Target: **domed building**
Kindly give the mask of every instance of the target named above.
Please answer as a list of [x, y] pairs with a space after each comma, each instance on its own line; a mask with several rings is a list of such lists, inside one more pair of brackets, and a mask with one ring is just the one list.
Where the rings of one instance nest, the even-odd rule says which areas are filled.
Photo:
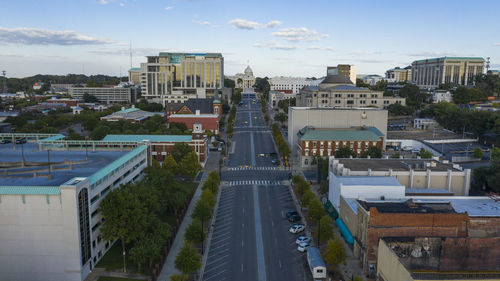
[[235, 86], [238, 88], [252, 88], [255, 83], [255, 77], [254, 77], [252, 69], [248, 66], [247, 66], [243, 73], [238, 73], [231, 79], [235, 81]]

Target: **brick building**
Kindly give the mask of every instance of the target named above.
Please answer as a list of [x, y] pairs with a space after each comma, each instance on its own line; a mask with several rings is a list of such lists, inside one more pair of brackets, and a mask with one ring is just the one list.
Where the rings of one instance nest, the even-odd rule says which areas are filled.
[[201, 124], [204, 130], [209, 130], [218, 135], [219, 129], [219, 119], [218, 115], [212, 114], [201, 114], [197, 112], [196, 114], [172, 114], [167, 118], [167, 122], [184, 123], [188, 130], [193, 130], [195, 124]]
[[176, 143], [187, 143], [191, 149], [196, 152], [199, 162], [203, 165], [207, 159], [208, 153], [208, 140], [202, 129], [202, 124], [194, 124], [192, 135], [108, 135], [102, 140], [113, 142], [125, 141], [148, 142], [151, 147], [151, 157], [158, 161], [162, 162], [171, 152], [174, 148]]
[[340, 128], [317, 128], [306, 126], [297, 133], [298, 137], [297, 148], [299, 154], [301, 158], [301, 164], [303, 167], [307, 167], [311, 165], [312, 159], [315, 156], [323, 157], [328, 156], [334, 156], [336, 151], [345, 147], [353, 151], [356, 156], [359, 156], [371, 147], [374, 146], [383, 151], [384, 135], [375, 127], [362, 127]]

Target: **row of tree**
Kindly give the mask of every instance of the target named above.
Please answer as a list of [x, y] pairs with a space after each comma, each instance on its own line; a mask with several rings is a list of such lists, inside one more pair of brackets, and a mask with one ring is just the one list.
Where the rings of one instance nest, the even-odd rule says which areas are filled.
[[192, 223], [187, 227], [185, 237], [185, 242], [181, 250], [176, 257], [175, 262], [175, 267], [183, 273], [181, 274], [172, 276], [170, 280], [186, 280], [193, 273], [201, 268], [201, 256], [194, 244], [202, 243], [201, 248], [203, 252], [203, 242], [206, 238], [207, 228], [209, 220], [212, 216], [216, 201], [216, 195], [218, 192], [220, 183], [220, 179], [218, 175], [215, 171], [212, 171], [205, 182], [202, 187], [202, 193], [199, 200], [196, 203], [192, 216]]
[[281, 132], [278, 123], [274, 123], [272, 126], [272, 134], [277, 147], [280, 154], [284, 159], [288, 159], [290, 155], [290, 149]]
[[[480, 190], [484, 190], [488, 188], [496, 192], [500, 192], [500, 148], [494, 147], [490, 152], [490, 166], [482, 166], [475, 169], [473, 173], [474, 183], [474, 187]], [[477, 157], [482, 156], [482, 152], [475, 150], [474, 153], [474, 157], [479, 158]]]
[[345, 262], [346, 256], [345, 248], [340, 240], [335, 235], [333, 231], [333, 220], [325, 211], [323, 205], [311, 189], [310, 185], [302, 176], [294, 175], [292, 178], [292, 183], [296, 193], [300, 199], [302, 207], [307, 208], [307, 213], [306, 217], [310, 226], [316, 225], [315, 238], [320, 247], [319, 248], [323, 250], [322, 256], [329, 269], [332, 271], [341, 263]]
[[226, 132], [230, 138], [232, 138], [234, 130], [234, 124], [236, 116], [236, 106], [233, 104], [228, 117], [228, 122]]
[[139, 273], [143, 265], [147, 264], [150, 270], [154, 261], [158, 259], [162, 249], [172, 235], [172, 227], [167, 222], [168, 218], [177, 217], [186, 206], [186, 202], [190, 197], [191, 190], [180, 181], [175, 179], [175, 176], [181, 174], [190, 180], [194, 178], [193, 174], [197, 173], [201, 167], [197, 160], [196, 154], [192, 150], [184, 155], [182, 151], [176, 151], [176, 155], [182, 157], [179, 162], [174, 159], [173, 155], [169, 155], [161, 166], [157, 161], [153, 160], [152, 165], [146, 168], [146, 178], [142, 181], [135, 183], [130, 183], [114, 189], [100, 202], [99, 211], [103, 217], [101, 230], [102, 238], [108, 241], [120, 240], [124, 259], [124, 272], [126, 272], [126, 255], [137, 265]]
[[291, 107], [296, 106], [296, 98], [293, 98], [289, 99], [285, 99], [278, 101], [278, 108], [282, 109], [284, 112], [288, 114], [288, 110], [290, 106]]

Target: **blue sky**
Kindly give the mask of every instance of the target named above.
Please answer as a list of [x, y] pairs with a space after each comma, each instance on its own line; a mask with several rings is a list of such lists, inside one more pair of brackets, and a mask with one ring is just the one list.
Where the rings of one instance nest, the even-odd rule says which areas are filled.
[[256, 76], [324, 76], [327, 65], [356, 64], [359, 74], [383, 74], [387, 69], [397, 66], [403, 67], [418, 59], [443, 56], [472, 56], [491, 57], [492, 68], [500, 68], [500, 37], [498, 23], [500, 16], [500, 1], [421, 0], [417, 1], [378, 1], [250, 0], [246, 1], [226, 0], [54, 0], [50, 1], [34, 0], [0, 0], [2, 19], [0, 23], [0, 70], [6, 70], [9, 77], [21, 77], [37, 74], [59, 74], [74, 73], [119, 75], [120, 71], [124, 76], [130, 65], [129, 44], [132, 44], [134, 67], [145, 61], [145, 55], [156, 55], [160, 51], [176, 51], [221, 52], [225, 59], [225, 75], [244, 71], [248, 60]]

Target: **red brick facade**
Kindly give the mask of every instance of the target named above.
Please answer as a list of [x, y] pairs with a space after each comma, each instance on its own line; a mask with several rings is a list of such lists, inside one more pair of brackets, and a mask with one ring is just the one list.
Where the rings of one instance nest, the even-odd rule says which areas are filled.
[[200, 115], [202, 116], [198, 115], [186, 116], [188, 115], [176, 116], [175, 114], [168, 117], [168, 122], [174, 122], [187, 124], [186, 125], [189, 130], [192, 130], [195, 123], [197, 123], [201, 124], [203, 129], [205, 130], [209, 130], [215, 133], [218, 133], [219, 129], [219, 121], [217, 116], [213, 115], [206, 116]]

